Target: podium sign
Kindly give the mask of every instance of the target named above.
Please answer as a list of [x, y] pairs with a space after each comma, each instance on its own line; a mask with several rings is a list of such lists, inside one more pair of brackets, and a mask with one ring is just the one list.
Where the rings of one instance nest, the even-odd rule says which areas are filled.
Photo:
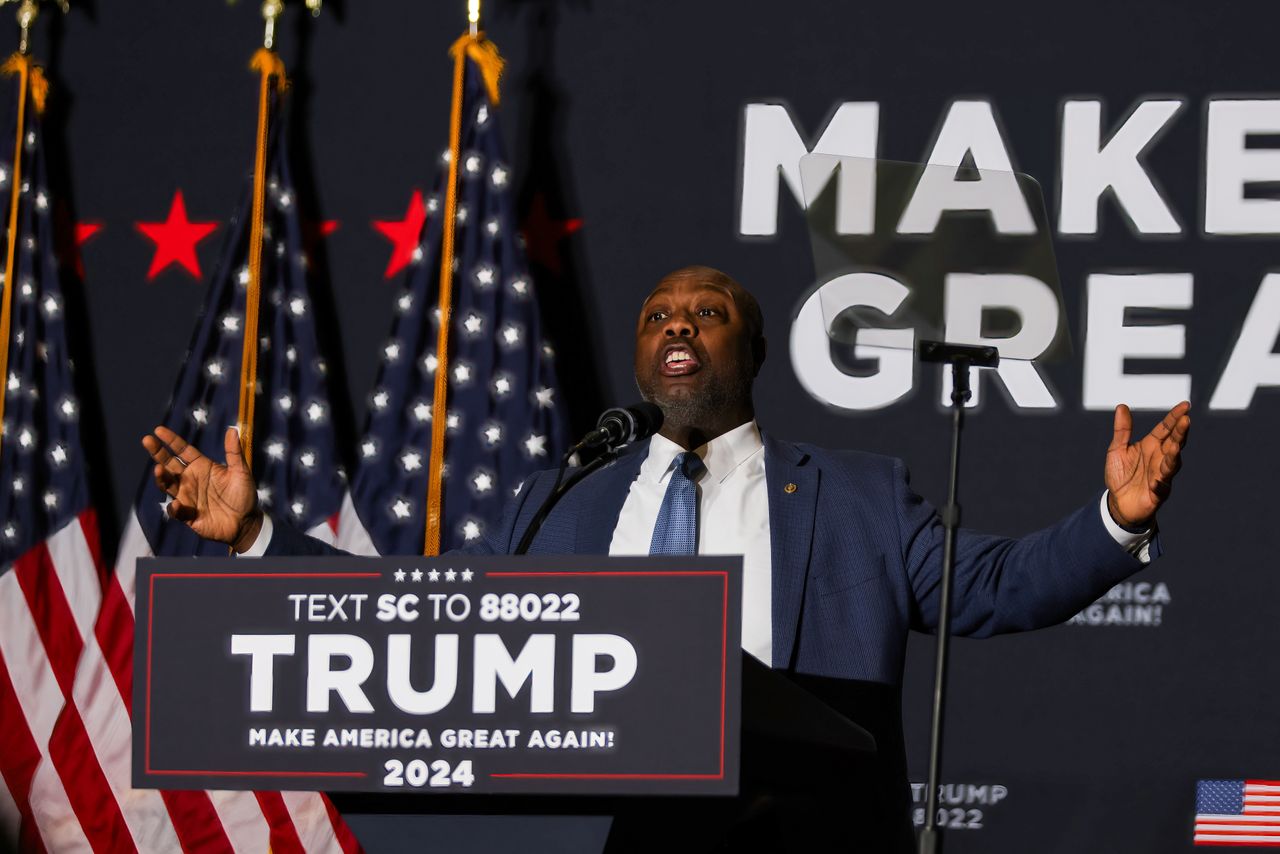
[[133, 718], [134, 786], [164, 789], [313, 789], [388, 792], [562, 794], [733, 794], [737, 792], [740, 709], [741, 558], [733, 557], [446, 557], [156, 558], [139, 560]]

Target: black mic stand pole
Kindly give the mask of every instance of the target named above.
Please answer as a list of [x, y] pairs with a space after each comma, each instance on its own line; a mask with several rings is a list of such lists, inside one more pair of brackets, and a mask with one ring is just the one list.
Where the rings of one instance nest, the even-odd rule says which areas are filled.
[[951, 396], [952, 418], [951, 452], [948, 500], [941, 513], [944, 530], [943, 562], [938, 621], [936, 632], [936, 656], [925, 822], [918, 841], [920, 854], [942, 854], [942, 829], [938, 824], [938, 796], [941, 783], [941, 763], [947, 674], [951, 627], [951, 602], [955, 556], [955, 535], [960, 523], [960, 506], [958, 502], [959, 465], [965, 405], [971, 396], [970, 367], [996, 367], [1000, 359], [996, 347], [960, 345], [934, 341], [920, 341], [918, 352], [921, 361], [951, 364], [952, 388]]

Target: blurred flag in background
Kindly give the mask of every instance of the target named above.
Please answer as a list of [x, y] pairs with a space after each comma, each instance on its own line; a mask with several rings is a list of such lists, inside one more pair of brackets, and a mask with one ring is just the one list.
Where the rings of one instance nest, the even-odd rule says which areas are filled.
[[[497, 120], [499, 58], [490, 41], [464, 35], [452, 48], [466, 56], [461, 88], [453, 94], [460, 117], [450, 339], [447, 364], [438, 364], [437, 347], [441, 250], [451, 151], [443, 153], [434, 192], [426, 199], [426, 224], [403, 289], [396, 296], [396, 319], [382, 351], [382, 366], [368, 398], [369, 416], [357, 449], [357, 467], [339, 525], [339, 546], [359, 554], [421, 554], [423, 550], [432, 422], [445, 418], [441, 549], [458, 548], [483, 536], [486, 526], [497, 522], [505, 502], [532, 471], [556, 466], [566, 447], [567, 423], [554, 369], [555, 351], [543, 336], [534, 289], [516, 222], [513, 178]], [[447, 371], [448, 394], [445, 412], [434, 412], [433, 393], [437, 371]]]

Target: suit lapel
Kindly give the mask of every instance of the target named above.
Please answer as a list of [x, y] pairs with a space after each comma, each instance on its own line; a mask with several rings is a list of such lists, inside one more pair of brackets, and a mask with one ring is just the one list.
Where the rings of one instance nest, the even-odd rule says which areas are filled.
[[815, 519], [820, 471], [798, 447], [776, 440], [763, 435], [770, 530], [772, 571], [771, 575], [772, 663], [775, 668], [788, 668], [791, 662], [807, 578]]
[[607, 555], [618, 520], [632, 484], [648, 454], [648, 440], [631, 447], [617, 459], [589, 477], [579, 488], [588, 493], [576, 531], [575, 553]]

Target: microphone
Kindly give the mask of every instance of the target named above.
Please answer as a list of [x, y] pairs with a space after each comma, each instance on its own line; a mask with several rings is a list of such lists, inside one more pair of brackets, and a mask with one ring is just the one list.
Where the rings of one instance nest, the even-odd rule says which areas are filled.
[[[628, 407], [616, 407], [605, 411], [598, 420], [597, 427], [564, 454], [551, 489], [530, 521], [513, 554], [526, 554], [542, 524], [558, 502], [571, 488], [607, 463], [613, 457], [610, 452], [623, 445], [647, 438], [660, 430], [664, 417], [660, 407], [648, 402], [641, 402]], [[604, 446], [606, 451], [580, 468], [566, 480], [565, 475], [572, 456], [582, 449]]]
[[661, 428], [664, 417], [661, 409], [653, 403], [641, 402], [627, 407], [616, 407], [606, 410], [599, 418], [596, 429], [587, 434], [569, 453], [574, 453], [583, 449], [602, 446], [611, 449], [647, 438], [655, 433]]

